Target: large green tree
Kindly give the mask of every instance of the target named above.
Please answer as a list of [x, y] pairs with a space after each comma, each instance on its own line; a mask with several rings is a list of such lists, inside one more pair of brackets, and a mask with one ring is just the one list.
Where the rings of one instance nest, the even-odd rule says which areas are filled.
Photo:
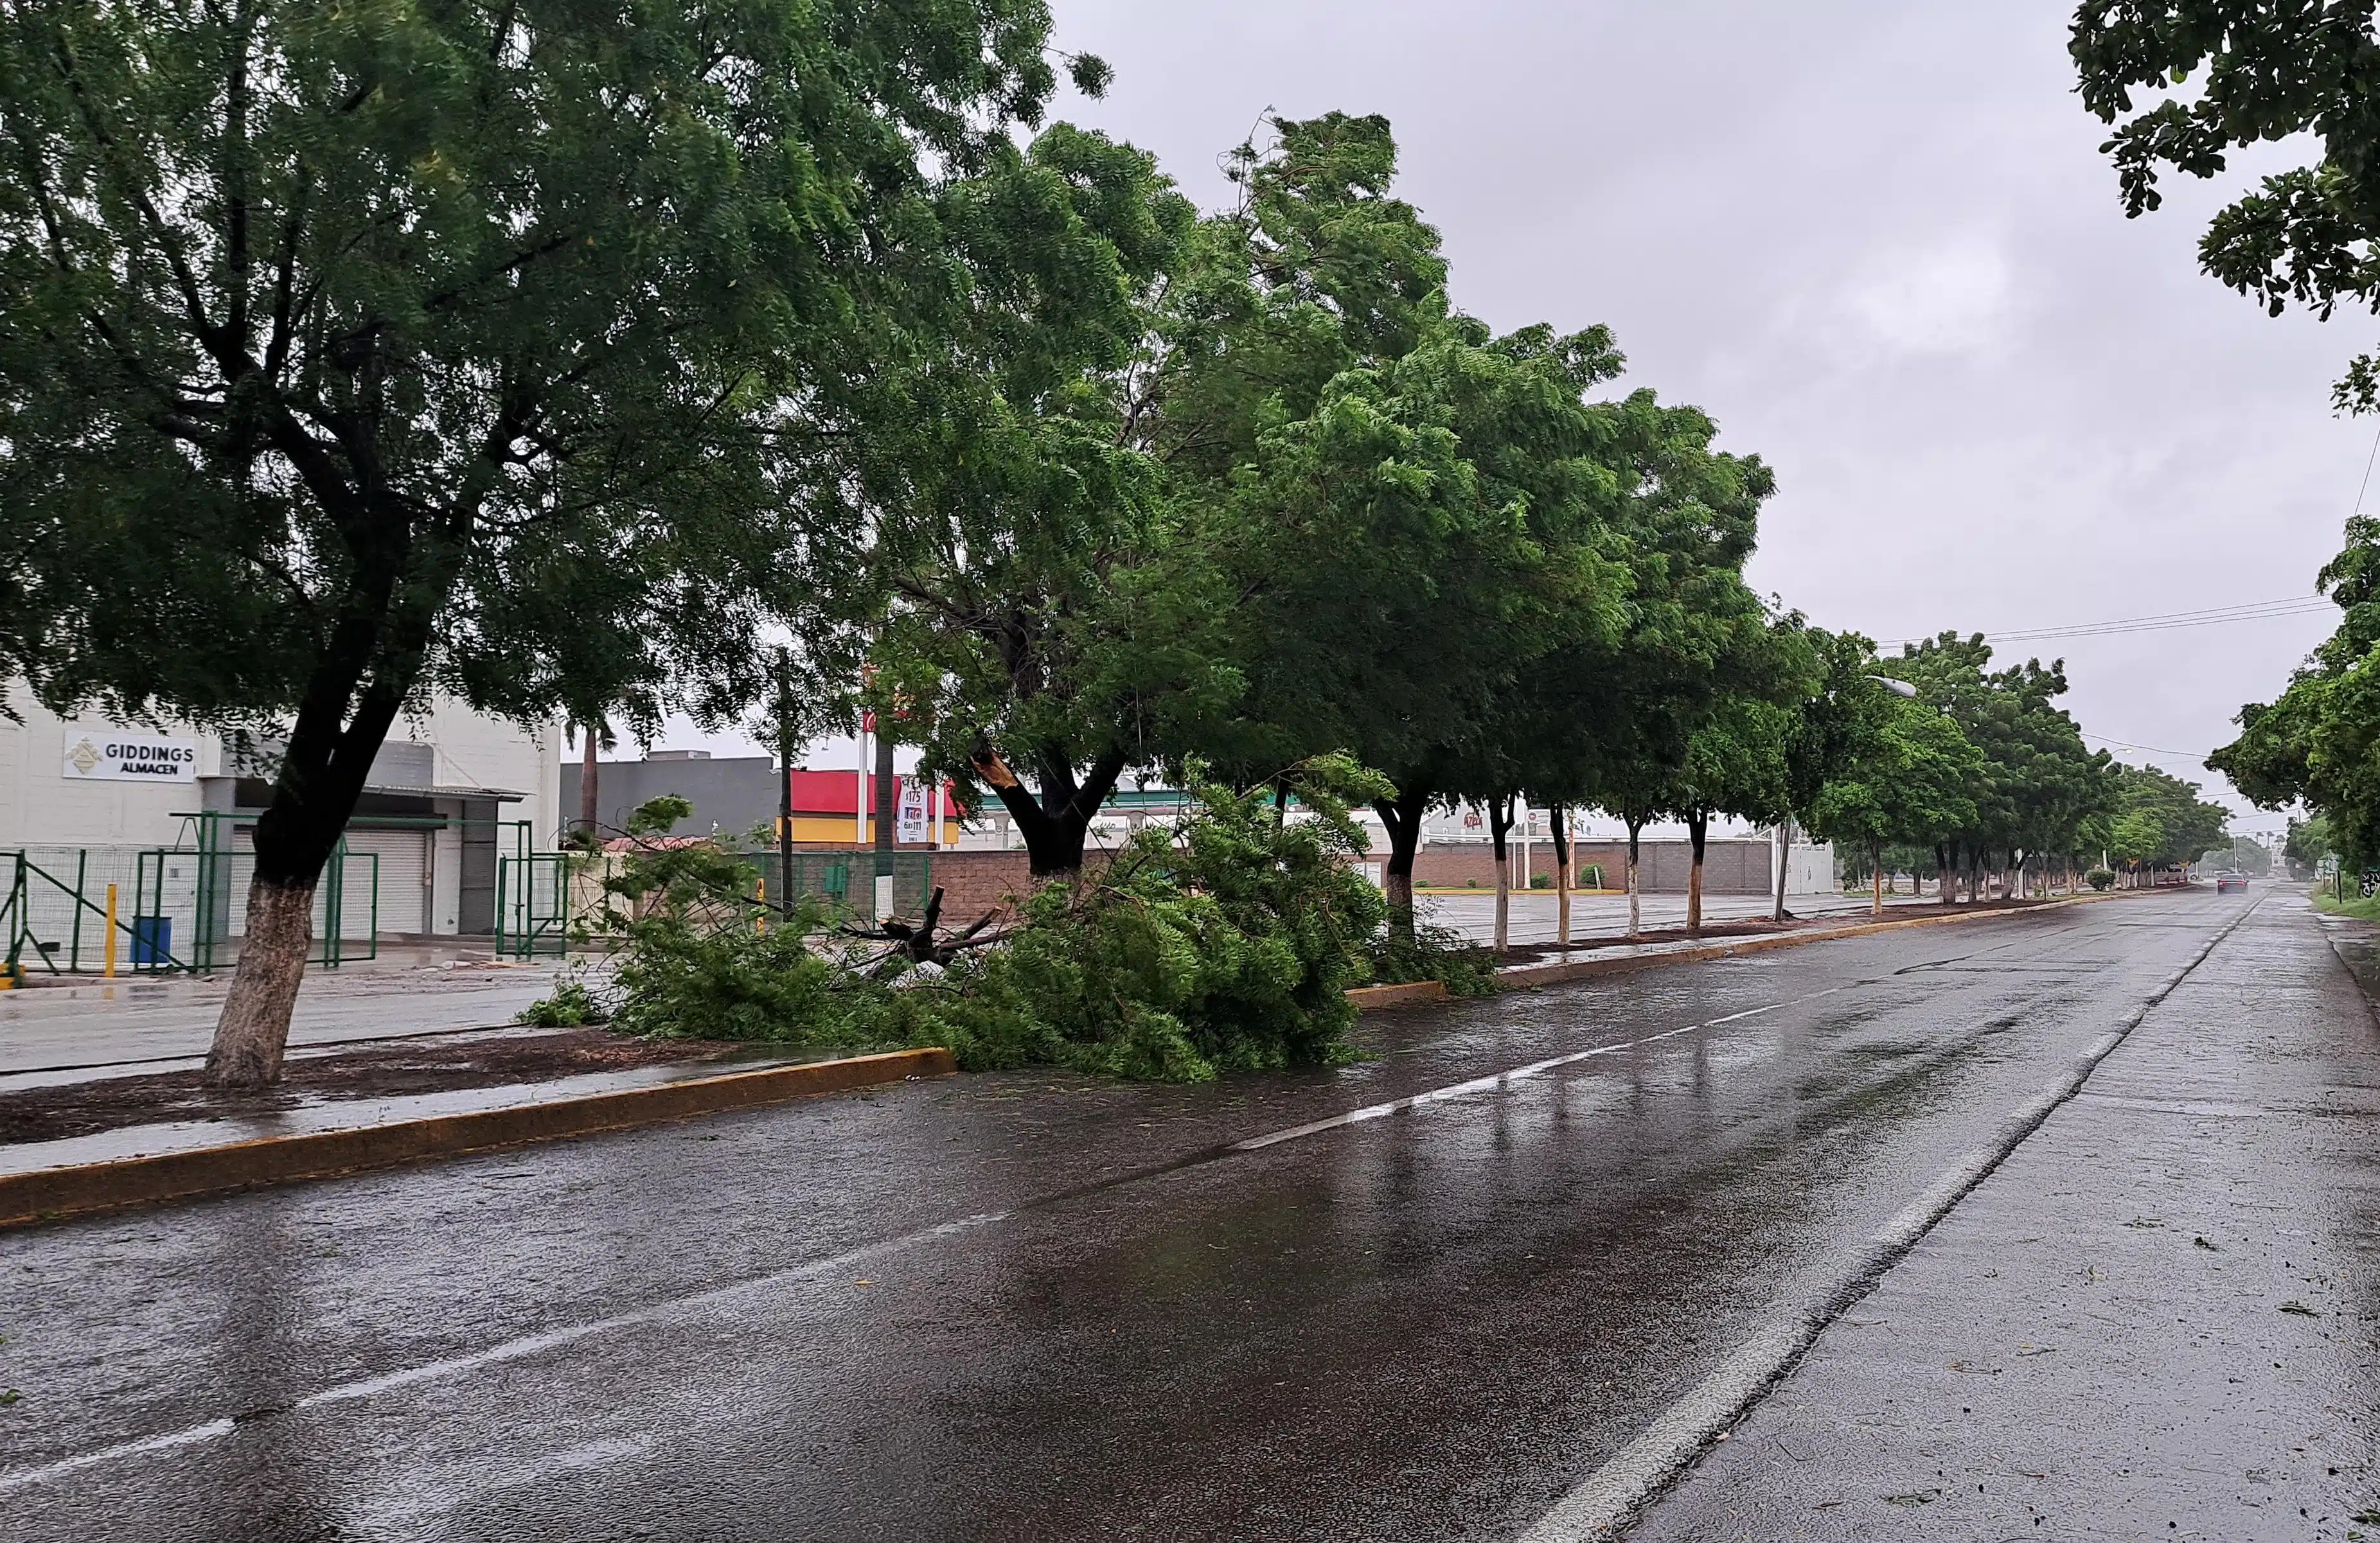
[[392, 723], [433, 689], [528, 719], [565, 707], [584, 722], [621, 699], [704, 679], [714, 706], [739, 705], [757, 682], [756, 626], [799, 607], [804, 558], [838, 536], [805, 518], [819, 484], [800, 452], [837, 421], [837, 382], [903, 332], [893, 301], [942, 265], [932, 185], [984, 164], [1054, 89], [1043, 0], [773, 5], [638, 0], [605, 8], [546, 0], [346, 9], [260, 4], [55, 0], [0, 19], [0, 121], [9, 165], [0, 212], [0, 524], [18, 551], [0, 640], [46, 704], [284, 729], [287, 747], [261, 821], [246, 939], [209, 1062], [216, 1081], [252, 1086], [275, 1078], [307, 949], [312, 888]]
[[2348, 860], [2361, 867], [2380, 859], [2380, 521], [2360, 516], [2348, 523], [2346, 548], [2323, 570], [2317, 584], [2343, 610], [2339, 625], [2294, 674], [2283, 693], [2271, 704], [2249, 704], [2240, 709], [2240, 736], [2215, 752], [2206, 762], [2259, 807], [2278, 810], [2301, 801], [2324, 816], [2326, 837]]
[[1229, 575], [1245, 699], [1224, 734], [1234, 765], [1257, 769], [1337, 748], [1388, 774], [1399, 791], [1376, 805], [1390, 838], [1386, 876], [1397, 925], [1410, 925], [1412, 862], [1426, 810], [1463, 789], [1464, 769], [1489, 760], [1502, 697], [1551, 652], [1614, 629], [1628, 577], [1611, 553], [1605, 520], [1615, 481], [1600, 452], [1599, 412], [1583, 396], [1616, 362], [1599, 332], [1560, 338], [1541, 328], [1494, 339], [1479, 324], [1453, 318], [1432, 338], [1384, 368], [1347, 371], [1331, 381], [1313, 413], [1266, 434], [1257, 465], [1240, 479], [1211, 536], [1219, 572]]
[[1864, 851], [1871, 870], [1874, 913], [1883, 914], [1884, 848], [1894, 845], [1934, 847], [1949, 833], [1973, 827], [1978, 818], [1973, 792], [1983, 779], [1984, 759], [1951, 717], [1927, 704], [1901, 698], [1872, 686], [1861, 693], [1858, 706], [1840, 741], [1840, 748], [1802, 816], [1814, 835]]
[[[2168, 169], [2204, 180], [2226, 173], [2232, 152], [2304, 138], [2320, 151], [2305, 163], [2268, 175], [2214, 216], [2199, 246], [2204, 271], [2277, 315], [2294, 302], [2327, 318], [2341, 305], [2366, 311], [2380, 307], [2380, 52], [2370, 5], [2304, 0], [2084, 0], [2075, 14], [2070, 44], [2083, 104], [2114, 130], [2104, 147], [2118, 169], [2122, 206], [2130, 218], [2161, 207], [2160, 175]], [[2336, 392], [2340, 405], [2366, 412], [2380, 403], [2380, 359], [2369, 353], [2355, 359]]]
[[1164, 716], [1208, 686], [1231, 694], [1199, 646], [1220, 613], [1187, 585], [1199, 570], [1180, 559], [1162, 467], [1130, 430], [1136, 370], [1147, 362], [1151, 302], [1190, 229], [1193, 212], [1144, 153], [1062, 124], [985, 175], [953, 186], [941, 199], [941, 226], [969, 279], [948, 336], [870, 382], [862, 429], [847, 442], [881, 612], [874, 623], [880, 717], [927, 746], [927, 766], [957, 773], [999, 798], [1023, 836], [1034, 874], [1046, 876], [1079, 868], [1089, 822], [1125, 767], [1155, 758]]
[[1965, 637], [1948, 632], [1905, 649], [1884, 668], [1917, 688], [1921, 704], [1947, 714], [1983, 757], [1982, 772], [1970, 792], [1975, 812], [1972, 822], [1937, 834], [1945, 904], [1953, 901], [1958, 872], [1965, 868], [1971, 899], [1982, 899], [1985, 869], [2003, 864], [2022, 874], [2034, 855], [2073, 853], [2087, 823], [2108, 809], [2114, 792], [2107, 755], [2088, 751], [2071, 717], [2055, 702], [2068, 688], [2061, 660], [2044, 665], [2034, 658], [2001, 670], [1991, 670], [1992, 652], [1980, 634]]
[[[2380, 307], [2380, 55], [2370, 5], [2214, 0], [2090, 0], [2077, 11], [2071, 41], [2084, 104], [2115, 129], [2106, 147], [2116, 163], [2128, 216], [2158, 209], [2164, 172], [2210, 179], [2228, 171], [2233, 151], [2281, 142], [2313, 149], [2304, 163], [2270, 175], [2214, 215], [2198, 248], [2204, 271], [2277, 316], [2294, 304], [2326, 319], [2342, 307], [2366, 313]], [[2260, 807], [2282, 808], [2301, 799], [2331, 818], [2339, 843], [2356, 862], [2380, 855], [2380, 690], [2372, 658], [2380, 628], [2369, 613], [2376, 536], [2372, 522], [2350, 521], [2344, 548], [2322, 580], [2347, 612], [2338, 633], [2308, 660], [2278, 701], [2242, 707], [2240, 737], [2207, 761]], [[2353, 359], [2333, 394], [2340, 409], [2362, 413], [2380, 408], [2380, 356], [2368, 351]]]

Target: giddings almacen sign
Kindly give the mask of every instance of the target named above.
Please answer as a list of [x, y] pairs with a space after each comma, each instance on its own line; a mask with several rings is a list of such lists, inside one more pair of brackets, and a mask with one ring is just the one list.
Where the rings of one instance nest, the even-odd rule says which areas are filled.
[[61, 776], [69, 780], [126, 780], [164, 782], [195, 782], [198, 745], [193, 741], [116, 729], [85, 729], [69, 726], [66, 731]]

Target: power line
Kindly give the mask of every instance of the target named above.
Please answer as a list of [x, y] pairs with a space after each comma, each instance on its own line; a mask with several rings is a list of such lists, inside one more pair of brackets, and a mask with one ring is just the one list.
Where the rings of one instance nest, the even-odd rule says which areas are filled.
[[2350, 517], [2350, 521], [2358, 515], [2372, 477], [2374, 461], [2380, 461], [2380, 428], [2376, 428], [2373, 447], [2367, 457], [2367, 465]]
[[[1984, 633], [1986, 642], [2011, 643], [2160, 631], [2283, 617], [2317, 614], [2334, 603], [2320, 594], [2218, 608], [2082, 623]], [[1903, 647], [1929, 640], [1911, 639], [1879, 645], [1883, 648]]]
[[2083, 738], [2114, 748], [2155, 754], [2180, 757], [2203, 762], [2210, 753], [2184, 752], [2131, 743], [2078, 730]]

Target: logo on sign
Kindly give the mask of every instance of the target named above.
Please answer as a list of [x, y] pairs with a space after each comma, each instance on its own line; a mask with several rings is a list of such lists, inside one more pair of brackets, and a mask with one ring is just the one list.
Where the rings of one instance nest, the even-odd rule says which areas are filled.
[[913, 779], [905, 778], [900, 786], [896, 814], [895, 841], [902, 844], [920, 844], [929, 839], [930, 822], [928, 803], [929, 789]]
[[98, 735], [83, 734], [63, 748], [62, 775], [70, 779], [190, 782], [196, 778], [197, 747], [192, 741], [113, 731]]

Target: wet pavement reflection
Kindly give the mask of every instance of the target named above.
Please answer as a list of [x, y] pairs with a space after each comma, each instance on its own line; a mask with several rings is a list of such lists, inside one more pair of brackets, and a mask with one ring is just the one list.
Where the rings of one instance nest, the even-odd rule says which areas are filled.
[[24, 1396], [0, 1412], [0, 1535], [32, 1537], [1421, 1538], [1513, 1537], [1729, 1350], [1797, 1275], [1854, 1248], [2244, 909], [2240, 898], [2192, 893], [1868, 937], [1366, 1019], [1373, 1058], [1344, 1070], [1184, 1088], [1123, 1087], [1040, 1073], [974, 1077], [0, 1236], [0, 1378]]

